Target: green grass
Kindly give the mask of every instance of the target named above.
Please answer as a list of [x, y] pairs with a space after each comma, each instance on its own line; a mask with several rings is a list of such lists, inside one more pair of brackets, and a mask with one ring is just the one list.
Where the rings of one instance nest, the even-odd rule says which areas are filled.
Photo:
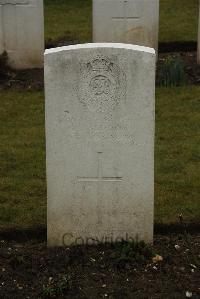
[[0, 123], [1, 140], [0, 151], [1, 155], [0, 170], [0, 225], [4, 224], [7, 226], [26, 226], [46, 223], [46, 196], [45, 173], [45, 156], [44, 111], [44, 103], [43, 94], [38, 92], [18, 92], [11, 91], [1, 92]]
[[197, 41], [198, 19], [199, 0], [160, 0], [160, 16], [159, 39], [160, 42], [178, 42], [193, 41]]
[[[67, 40], [65, 41], [87, 42], [92, 40], [92, 0], [45, 0], [45, 38], [47, 42], [62, 39]], [[160, 29], [159, 40], [160, 42], [189, 41], [197, 41], [198, 15], [198, 0], [160, 0]]]
[[185, 221], [200, 221], [200, 134], [200, 87], [183, 87], [181, 88], [161, 88], [157, 89], [156, 114], [156, 142], [155, 155], [156, 159], [155, 176], [155, 188], [156, 192], [155, 201], [155, 220], [158, 222], [168, 223], [178, 221], [178, 215], [182, 213]]
[[[1, 137], [0, 151], [1, 155], [0, 170], [0, 227], [5, 228], [12, 226], [21, 228], [46, 224], [46, 193], [45, 170], [45, 144], [44, 121], [44, 94], [40, 92], [1, 91], [0, 121]], [[181, 212], [186, 221], [200, 221], [200, 215], [200, 143], [199, 133], [200, 129], [200, 87], [191, 86], [182, 88], [158, 88], [156, 99], [156, 144], [155, 155], [156, 159], [155, 176], [155, 222], [164, 223], [178, 222], [178, 216]]]
[[92, 37], [92, 26], [91, 22], [92, 18], [92, 4], [91, 0], [45, 0], [45, 37], [46, 41], [55, 41], [64, 38], [68, 41], [87, 42], [91, 41]]

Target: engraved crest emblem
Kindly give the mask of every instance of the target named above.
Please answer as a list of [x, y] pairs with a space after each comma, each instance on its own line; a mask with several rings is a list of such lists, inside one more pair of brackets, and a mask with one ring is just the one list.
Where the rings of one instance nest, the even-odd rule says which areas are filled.
[[99, 56], [94, 59], [85, 63], [81, 63], [80, 72], [80, 78], [79, 82], [78, 95], [81, 102], [87, 106], [90, 111], [103, 112], [109, 111], [114, 109], [121, 99], [125, 96], [126, 90], [126, 77], [124, 73], [117, 64], [110, 59], [106, 57], [99, 57]]

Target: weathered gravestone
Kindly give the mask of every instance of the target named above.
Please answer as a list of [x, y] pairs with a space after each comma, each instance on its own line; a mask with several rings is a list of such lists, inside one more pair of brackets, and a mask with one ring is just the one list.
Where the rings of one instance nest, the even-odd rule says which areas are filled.
[[197, 61], [199, 65], [200, 63], [200, 0], [199, 3], [199, 16], [198, 31], [198, 41], [197, 56]]
[[17, 68], [28, 68], [43, 67], [44, 39], [43, 0], [0, 0], [0, 55], [5, 51], [7, 52], [10, 66]]
[[155, 51], [149, 48], [124, 44], [86, 44], [50, 49], [45, 52], [46, 123], [47, 178], [48, 192], [48, 242], [49, 246], [118, 241], [122, 239], [138, 238], [150, 242], [153, 237], [154, 162], [154, 97], [155, 75]]
[[93, 0], [93, 42], [119, 42], [128, 43], [151, 47], [157, 50], [158, 44], [158, 38], [159, 16], [159, 0]]

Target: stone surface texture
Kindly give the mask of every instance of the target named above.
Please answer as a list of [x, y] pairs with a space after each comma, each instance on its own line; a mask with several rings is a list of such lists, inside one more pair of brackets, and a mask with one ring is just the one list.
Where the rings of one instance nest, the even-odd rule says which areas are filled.
[[43, 4], [43, 0], [0, 0], [0, 55], [5, 51], [7, 52], [9, 60], [9, 65], [14, 68], [18, 69], [33, 68], [38, 68], [43, 67], [44, 41], [44, 27]]
[[93, 42], [108, 42], [127, 43], [150, 47], [157, 49], [158, 47], [158, 39], [159, 17], [159, 0], [93, 0]]
[[198, 31], [198, 41], [197, 56], [197, 63], [200, 64], [200, 0], [199, 1], [199, 16]]
[[101, 43], [70, 46], [46, 50], [45, 55], [46, 134], [47, 172], [48, 200], [48, 246], [55, 246], [112, 241], [117, 241], [121, 239], [136, 238], [151, 242], [153, 238], [154, 175], [154, 121], [155, 75], [155, 51], [149, 48], [124, 44], [105, 44]]

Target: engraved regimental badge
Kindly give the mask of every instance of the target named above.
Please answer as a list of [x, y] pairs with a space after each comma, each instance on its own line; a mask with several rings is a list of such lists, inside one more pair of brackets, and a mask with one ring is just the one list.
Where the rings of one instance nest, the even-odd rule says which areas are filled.
[[125, 74], [116, 63], [112, 61], [106, 57], [98, 57], [86, 63], [82, 63], [80, 69], [80, 78], [78, 92], [80, 101], [87, 106], [90, 111], [101, 112], [108, 112], [114, 109], [121, 99], [125, 96], [126, 90], [126, 78]]

